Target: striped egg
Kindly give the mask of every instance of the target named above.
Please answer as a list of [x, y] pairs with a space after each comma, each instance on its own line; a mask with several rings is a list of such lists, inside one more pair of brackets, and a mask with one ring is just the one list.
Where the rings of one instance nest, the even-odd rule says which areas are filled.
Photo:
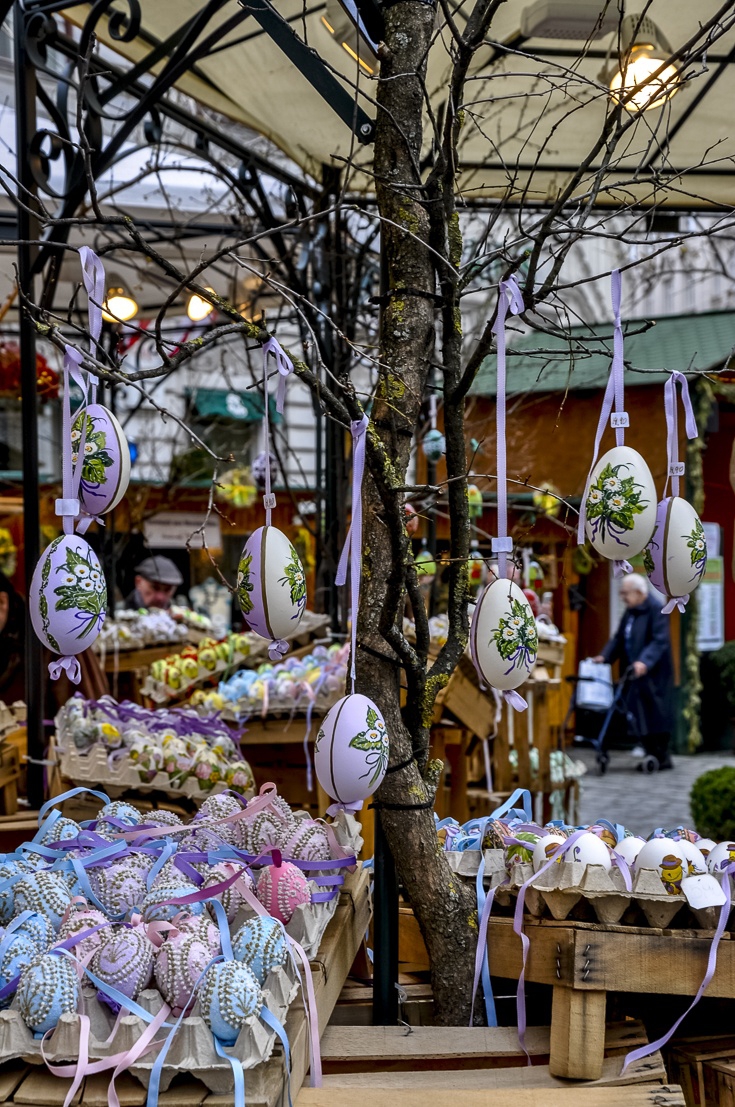
[[[79, 493], [80, 506], [85, 514], [95, 516], [110, 512], [122, 499], [128, 487], [130, 476], [130, 451], [124, 431], [115, 416], [100, 404], [90, 404], [77, 414], [72, 425], [72, 461], [76, 465], [80, 446], [82, 450], [82, 465]], [[86, 433], [83, 420], [86, 414]]]
[[707, 562], [707, 546], [704, 528], [696, 511], [686, 500], [678, 496], [664, 498], [658, 505], [653, 535], [644, 551], [644, 566], [653, 586], [668, 598], [682, 597], [690, 594], [700, 582], [705, 571]]
[[237, 594], [245, 621], [253, 632], [272, 640], [284, 639], [298, 627], [306, 604], [306, 578], [303, 566], [294, 547], [284, 533], [272, 526], [263, 526], [254, 532], [244, 546], [238, 569]]

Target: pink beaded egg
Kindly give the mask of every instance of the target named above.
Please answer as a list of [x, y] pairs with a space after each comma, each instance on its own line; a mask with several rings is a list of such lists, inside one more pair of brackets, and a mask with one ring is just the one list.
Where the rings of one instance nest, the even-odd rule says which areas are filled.
[[308, 819], [298, 820], [295, 828], [289, 828], [282, 834], [278, 843], [285, 857], [298, 860], [309, 861], [330, 861], [332, 857], [331, 849], [325, 824], [316, 820]]
[[[109, 921], [101, 911], [86, 905], [82, 907], [72, 907], [58, 932], [58, 939], [55, 945], [59, 945], [69, 939], [78, 937], [88, 931], [93, 931], [79, 941], [71, 949], [72, 954], [78, 958], [94, 953], [100, 946], [106, 931], [110, 929]], [[98, 926], [103, 929], [95, 930]]]
[[311, 894], [307, 878], [294, 864], [283, 862], [277, 850], [274, 854], [274, 864], [263, 869], [258, 879], [257, 890], [257, 897], [271, 915], [285, 924], [289, 922], [297, 907], [311, 902]]
[[154, 974], [156, 983], [164, 999], [175, 1011], [180, 1012], [188, 1008], [196, 997], [195, 990], [200, 977], [212, 958], [211, 950], [205, 941], [196, 933], [189, 933], [182, 931], [165, 940], [155, 955]]
[[[228, 922], [232, 923], [236, 917], [238, 912], [246, 903], [235, 882], [222, 892], [214, 892], [214, 897], [222, 903]], [[227, 882], [237, 870], [222, 861], [211, 868], [203, 886], [205, 890]], [[242, 869], [239, 878], [250, 893], [255, 894], [255, 885], [248, 871]]]

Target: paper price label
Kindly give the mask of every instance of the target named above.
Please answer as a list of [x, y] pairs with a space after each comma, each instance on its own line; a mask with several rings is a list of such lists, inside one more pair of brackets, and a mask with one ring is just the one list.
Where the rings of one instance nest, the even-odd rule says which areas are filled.
[[276, 497], [274, 493], [271, 493], [263, 496], [263, 504], [265, 509], [272, 509], [276, 507]]
[[669, 465], [669, 476], [680, 477], [684, 475], [685, 471], [685, 463], [681, 462], [677, 462]]
[[625, 428], [629, 427], [629, 417], [627, 412], [615, 412], [611, 414], [610, 421], [611, 428]]
[[501, 538], [497, 537], [491, 539], [491, 548], [493, 553], [512, 553], [513, 549], [513, 543], [510, 537]]
[[725, 903], [726, 895], [722, 887], [713, 875], [704, 874], [686, 877], [682, 881], [681, 888], [690, 906], [696, 909], [702, 909], [710, 907], [720, 907]]

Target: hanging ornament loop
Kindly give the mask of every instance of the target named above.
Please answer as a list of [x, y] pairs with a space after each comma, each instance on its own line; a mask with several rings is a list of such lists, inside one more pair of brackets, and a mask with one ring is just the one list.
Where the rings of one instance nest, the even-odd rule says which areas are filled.
[[276, 402], [276, 409], [279, 414], [283, 414], [285, 402], [285, 386], [287, 378], [293, 370], [293, 363], [275, 338], [271, 336], [262, 346], [263, 358], [263, 390], [265, 455], [266, 459], [265, 470], [265, 490], [263, 499], [266, 515], [266, 525], [271, 526], [272, 509], [276, 506], [276, 497], [271, 491], [270, 454], [270, 421], [268, 383], [268, 358], [271, 354], [276, 362], [279, 378]]
[[598, 459], [603, 435], [608, 423], [615, 429], [616, 445], [622, 447], [625, 443], [625, 429], [629, 424], [629, 418], [624, 409], [624, 364], [623, 335], [621, 317], [621, 272], [616, 268], [611, 276], [613, 317], [614, 321], [613, 350], [613, 357], [611, 369], [602, 403], [596, 434], [593, 456], [587, 478], [580, 508], [577, 537], [579, 546], [585, 543], [586, 506], [590, 490], [592, 474]]
[[670, 479], [672, 495], [679, 496], [680, 478], [685, 472], [685, 464], [679, 461], [678, 422], [676, 387], [677, 383], [681, 385], [681, 399], [685, 414], [685, 427], [687, 439], [697, 438], [698, 430], [689, 392], [688, 382], [685, 376], [677, 371], [672, 371], [664, 387], [664, 400], [667, 429], [667, 446], [668, 470], [664, 496], [666, 496]]
[[506, 442], [506, 343], [505, 324], [508, 308], [516, 316], [524, 310], [523, 296], [515, 276], [500, 282], [500, 292], [497, 315], [493, 330], [496, 336], [497, 346], [496, 427], [497, 455], [496, 469], [497, 477], [497, 505], [498, 537], [492, 541], [493, 552], [497, 554], [499, 573], [499, 577], [504, 580], [507, 576], [507, 563], [508, 553], [512, 553], [512, 542], [508, 535]]
[[366, 434], [370, 419], [364, 414], [360, 419], [352, 421], [350, 426], [353, 442], [352, 511], [352, 519], [339, 562], [335, 582], [338, 587], [346, 583], [348, 559], [350, 564], [351, 604], [351, 666], [350, 670], [351, 692], [355, 693], [356, 669], [356, 641], [361, 575], [362, 543], [362, 484], [365, 464]]
[[[102, 306], [105, 296], [105, 273], [103, 263], [91, 247], [82, 246], [79, 252], [83, 280], [88, 299], [88, 306], [89, 328], [91, 339], [91, 352], [94, 353], [99, 341], [102, 329]], [[90, 382], [90, 402], [96, 402], [97, 378], [93, 376]]]

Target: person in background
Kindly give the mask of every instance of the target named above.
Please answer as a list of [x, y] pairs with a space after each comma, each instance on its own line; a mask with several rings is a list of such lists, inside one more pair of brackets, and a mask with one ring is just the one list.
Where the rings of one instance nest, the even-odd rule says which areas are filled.
[[144, 559], [135, 569], [135, 588], [126, 599], [124, 605], [125, 609], [152, 608], [169, 609], [177, 590], [183, 584], [183, 577], [179, 569], [171, 559], [158, 555], [154, 555]]
[[669, 631], [669, 617], [662, 615], [660, 602], [650, 596], [646, 578], [634, 572], [623, 578], [620, 594], [626, 609], [615, 634], [594, 661], [619, 662], [621, 675], [629, 671], [629, 682], [625, 697], [628, 712], [633, 718], [637, 734], [648, 756], [637, 767], [639, 771], [652, 771], [674, 768], [669, 751], [673, 721], [673, 664]]
[[4, 573], [0, 572], [0, 700], [9, 705], [16, 701], [25, 699], [24, 675], [25, 667], [24, 655], [25, 641], [25, 606], [23, 600]]

